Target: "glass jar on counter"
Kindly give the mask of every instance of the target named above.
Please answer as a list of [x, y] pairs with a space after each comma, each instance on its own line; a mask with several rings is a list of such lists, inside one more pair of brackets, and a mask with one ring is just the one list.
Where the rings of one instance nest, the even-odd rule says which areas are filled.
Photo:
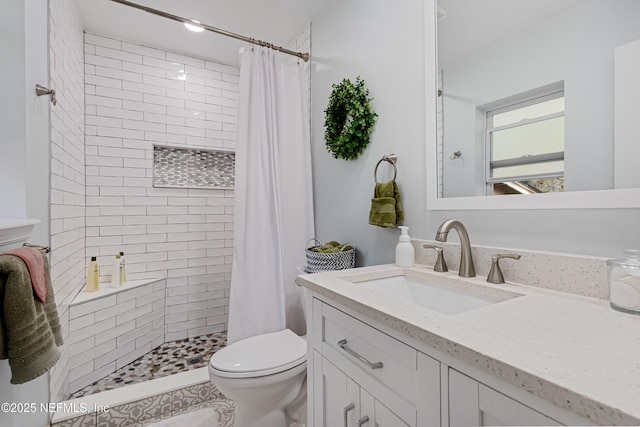
[[640, 250], [634, 249], [628, 249], [623, 251], [627, 258], [625, 259], [613, 259], [607, 260], [610, 295], [610, 304], [612, 308], [623, 312], [640, 315]]

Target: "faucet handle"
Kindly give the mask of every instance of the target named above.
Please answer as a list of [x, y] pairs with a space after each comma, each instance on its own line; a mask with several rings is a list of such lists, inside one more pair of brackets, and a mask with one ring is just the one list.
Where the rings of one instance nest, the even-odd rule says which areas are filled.
[[424, 244], [422, 248], [429, 249], [434, 249], [437, 253], [437, 259], [434, 265], [434, 271], [439, 272], [447, 272], [448, 270], [443, 254], [443, 248], [440, 246]]
[[521, 259], [521, 255], [517, 254], [496, 254], [492, 256], [492, 263], [490, 271], [487, 277], [487, 282], [497, 284], [501, 284], [505, 283], [504, 277], [501, 271], [499, 264], [499, 260], [503, 258], [509, 258], [517, 260]]

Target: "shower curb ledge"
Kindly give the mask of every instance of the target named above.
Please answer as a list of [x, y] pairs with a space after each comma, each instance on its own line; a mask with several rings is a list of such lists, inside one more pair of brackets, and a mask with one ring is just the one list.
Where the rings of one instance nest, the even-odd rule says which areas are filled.
[[127, 281], [127, 284], [114, 288], [110, 286], [110, 283], [99, 283], [99, 290], [92, 292], [81, 291], [75, 296], [70, 304], [71, 307], [76, 307], [86, 303], [92, 302], [125, 292], [147, 285], [166, 280], [166, 278], [159, 277], [157, 278], [152, 278]]
[[214, 407], [218, 413], [220, 425], [231, 425], [233, 414], [233, 402], [225, 398], [209, 380], [207, 366], [198, 369], [98, 393], [75, 399], [60, 402], [50, 421], [51, 427], [84, 427], [128, 425], [133, 426], [140, 426], [172, 417], [187, 412], [207, 407]]

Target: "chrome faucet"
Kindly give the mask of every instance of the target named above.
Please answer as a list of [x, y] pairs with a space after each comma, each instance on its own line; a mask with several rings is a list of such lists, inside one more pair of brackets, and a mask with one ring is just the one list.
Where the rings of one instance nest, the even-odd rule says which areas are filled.
[[436, 233], [435, 241], [446, 242], [449, 232], [453, 227], [458, 233], [460, 238], [461, 248], [461, 254], [459, 271], [458, 275], [462, 277], [475, 277], [476, 275], [471, 251], [471, 247], [468, 234], [466, 228], [459, 220], [449, 219], [441, 224]]

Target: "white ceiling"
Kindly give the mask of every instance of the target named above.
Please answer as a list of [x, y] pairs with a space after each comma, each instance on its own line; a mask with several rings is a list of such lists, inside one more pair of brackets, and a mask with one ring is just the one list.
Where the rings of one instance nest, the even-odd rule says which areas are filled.
[[[286, 47], [311, 19], [332, 0], [134, 0], [130, 0], [140, 4], [189, 19], [194, 19], [208, 25], [248, 37], [259, 39], [280, 46]], [[239, 64], [238, 50], [244, 43], [240, 41], [207, 31], [200, 33], [189, 32], [181, 23], [174, 21], [107, 0], [76, 0], [84, 26], [85, 31], [160, 48], [233, 65]]]
[[[441, 66], [476, 51], [500, 38], [539, 23], [586, 0], [438, 0], [438, 4], [448, 12], [447, 17], [438, 23], [439, 62]], [[189, 19], [194, 19], [211, 26], [285, 47], [310, 20], [333, 0], [130, 0], [143, 5]], [[107, 0], [76, 0], [86, 31], [212, 60], [237, 66], [239, 62], [238, 50], [244, 43], [237, 40], [210, 32], [194, 33], [188, 30], [180, 23]]]
[[437, 0], [439, 6], [447, 10], [447, 16], [438, 22], [438, 32], [439, 64], [441, 68], [456, 60], [479, 50], [509, 35], [517, 33], [551, 18], [556, 15], [577, 5], [586, 0]]

